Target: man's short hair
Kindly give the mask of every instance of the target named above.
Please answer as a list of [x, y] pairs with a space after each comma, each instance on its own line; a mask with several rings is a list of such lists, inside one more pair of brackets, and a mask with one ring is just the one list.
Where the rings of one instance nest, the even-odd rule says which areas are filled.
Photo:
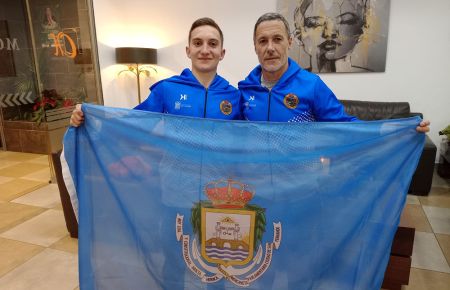
[[277, 20], [282, 21], [285, 27], [286, 32], [288, 37], [291, 35], [288, 21], [286, 20], [284, 16], [278, 13], [266, 13], [261, 16], [258, 19], [254, 27], [254, 31], [253, 38], [255, 42], [255, 40], [257, 27], [263, 22], [268, 21]]
[[189, 32], [189, 37], [188, 39], [189, 43], [190, 43], [192, 32], [195, 29], [202, 26], [210, 26], [218, 30], [218, 31], [220, 35], [221, 44], [223, 45], [224, 40], [222, 31], [217, 23], [212, 19], [207, 17], [202, 17], [204, 18], [200, 18], [193, 22]]

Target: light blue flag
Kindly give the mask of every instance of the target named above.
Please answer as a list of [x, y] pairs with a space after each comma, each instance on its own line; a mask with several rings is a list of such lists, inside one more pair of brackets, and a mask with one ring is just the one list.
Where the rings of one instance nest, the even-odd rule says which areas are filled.
[[73, 181], [79, 204], [79, 256], [80, 290], [208, 289], [379, 290], [388, 261], [391, 245], [405, 201], [408, 187], [423, 147], [425, 135], [415, 131], [419, 118], [367, 122], [335, 123], [276, 123], [210, 120], [88, 105], [83, 105], [85, 124], [78, 129], [69, 128], [64, 140], [64, 155], [71, 174], [65, 179]]

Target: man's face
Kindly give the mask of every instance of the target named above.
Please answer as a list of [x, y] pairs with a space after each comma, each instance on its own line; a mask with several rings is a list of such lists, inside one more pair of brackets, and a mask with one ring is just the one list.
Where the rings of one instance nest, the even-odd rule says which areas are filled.
[[269, 21], [265, 21], [259, 24], [256, 30], [254, 39], [255, 51], [258, 57], [259, 62], [262, 67], [264, 75], [268, 74], [273, 76], [277, 79], [288, 69], [288, 51], [291, 45], [292, 40], [287, 33], [283, 22], [279, 20], [271, 20]]
[[186, 53], [192, 62], [192, 70], [195, 71], [205, 73], [217, 71], [219, 61], [223, 59], [225, 52], [221, 43], [219, 31], [211, 26], [206, 25], [195, 28], [191, 33], [191, 38], [189, 41], [189, 45], [186, 49]]

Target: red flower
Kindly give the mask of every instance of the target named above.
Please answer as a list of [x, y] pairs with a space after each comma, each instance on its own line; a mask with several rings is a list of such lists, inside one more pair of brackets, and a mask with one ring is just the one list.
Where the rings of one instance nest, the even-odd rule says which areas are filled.
[[71, 99], [65, 99], [62, 104], [62, 107], [70, 107], [74, 105], [74, 101]]
[[[57, 102], [55, 98], [53, 97], [57, 96], [55, 92], [44, 90], [42, 99], [39, 101], [37, 101], [33, 107], [34, 112], [35, 111], [40, 109], [42, 108], [46, 109], [45, 108], [49, 109], [54, 108], [57, 106]], [[49, 97], [45, 95], [50, 95]]]

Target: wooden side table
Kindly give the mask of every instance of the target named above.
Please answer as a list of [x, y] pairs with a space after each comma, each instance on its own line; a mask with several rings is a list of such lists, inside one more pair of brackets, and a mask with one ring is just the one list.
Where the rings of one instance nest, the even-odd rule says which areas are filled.
[[397, 231], [395, 235], [391, 249], [391, 253], [388, 265], [387, 266], [382, 286], [383, 289], [397, 290], [401, 290], [402, 285], [408, 285], [411, 267], [411, 261], [415, 232], [415, 228], [403, 227], [398, 227]]

